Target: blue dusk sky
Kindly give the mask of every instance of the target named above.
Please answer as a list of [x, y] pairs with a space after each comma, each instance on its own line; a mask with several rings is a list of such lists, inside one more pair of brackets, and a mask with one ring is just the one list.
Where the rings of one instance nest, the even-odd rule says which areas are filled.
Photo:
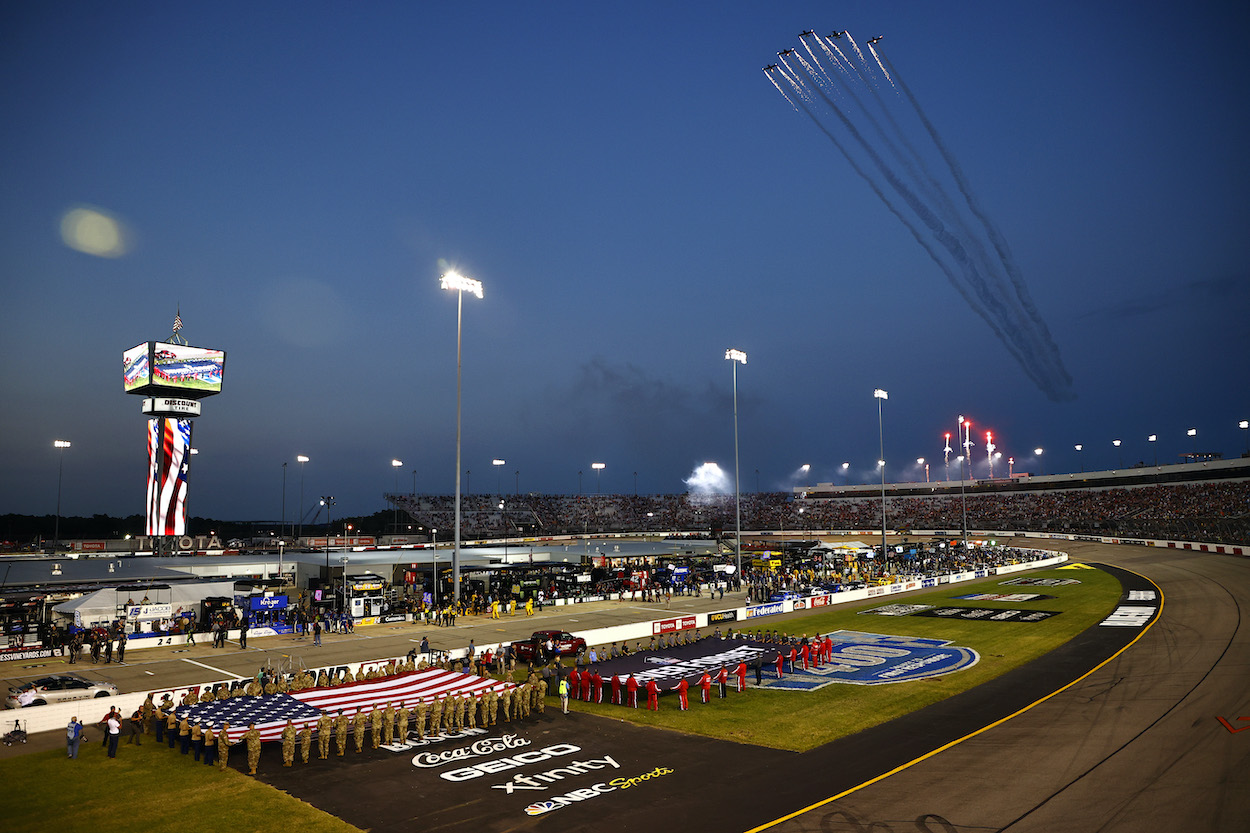
[[[880, 403], [890, 481], [943, 477], [943, 442], [961, 412], [973, 419], [977, 475], [985, 476], [984, 428], [1018, 471], [1053, 472], [1172, 461], [1188, 451], [1244, 452], [1250, 411], [1250, 49], [1250, 6], [1231, 2], [914, 2], [672, 3], [18, 2], [0, 8], [0, 286], [0, 513], [53, 513], [62, 461], [62, 514], [142, 513], [147, 450], [139, 398], [122, 393], [121, 352], [146, 340], [168, 340], [177, 310], [190, 344], [226, 350], [225, 383], [195, 423], [189, 513], [228, 519], [277, 519], [287, 464], [287, 516], [295, 516], [302, 453], [305, 498], [334, 493], [337, 517], [380, 510], [386, 490], [450, 494], [455, 477], [456, 297], [438, 286], [449, 266], [484, 283], [484, 299], [463, 299], [463, 464], [466, 491], [675, 493], [709, 460], [732, 472], [734, 457], [732, 346], [749, 354], [736, 376], [743, 491], [787, 489], [809, 481], [875, 481]], [[799, 32], [847, 30], [865, 58], [802, 99], [781, 72], [804, 73]], [[874, 101], [899, 119], [854, 115], [855, 101]], [[902, 193], [909, 180], [925, 203], [910, 215]], [[918, 168], [889, 155], [913, 147]], [[760, 71], [794, 47], [784, 70]]]

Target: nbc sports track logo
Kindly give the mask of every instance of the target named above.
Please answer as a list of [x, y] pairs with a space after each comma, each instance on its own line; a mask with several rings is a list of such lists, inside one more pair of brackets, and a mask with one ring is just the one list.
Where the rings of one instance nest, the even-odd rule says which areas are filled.
[[591, 799], [603, 794], [620, 790], [630, 789], [647, 782], [673, 773], [673, 769], [661, 766], [633, 778], [616, 778], [606, 782], [602, 782], [542, 801], [536, 802], [525, 808], [526, 815], [540, 815], [561, 808], [570, 804]]

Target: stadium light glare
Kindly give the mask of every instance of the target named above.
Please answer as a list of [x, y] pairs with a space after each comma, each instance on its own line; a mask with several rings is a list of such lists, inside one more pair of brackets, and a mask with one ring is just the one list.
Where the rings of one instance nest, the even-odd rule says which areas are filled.
[[443, 274], [440, 280], [441, 288], [447, 290], [456, 290], [462, 292], [469, 292], [479, 299], [483, 299], [483, 287], [481, 281], [465, 277], [454, 271], [450, 271]]
[[462, 323], [463, 293], [469, 292], [479, 299], [483, 298], [483, 287], [480, 281], [465, 277], [454, 271], [448, 271], [441, 276], [440, 285], [443, 290], [455, 290], [457, 294], [457, 343], [456, 430], [455, 521], [455, 532], [452, 562], [453, 584], [453, 602], [459, 603], [461, 595], [459, 568], [461, 535], [462, 406], [461, 388], [462, 348]]

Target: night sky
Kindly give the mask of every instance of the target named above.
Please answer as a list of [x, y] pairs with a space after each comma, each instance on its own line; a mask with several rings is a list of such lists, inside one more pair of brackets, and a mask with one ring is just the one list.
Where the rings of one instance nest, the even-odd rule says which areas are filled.
[[[192, 344], [227, 351], [224, 386], [195, 423], [189, 513], [227, 519], [277, 519], [286, 461], [288, 516], [295, 516], [302, 453], [305, 497], [336, 495], [336, 517], [380, 510], [384, 491], [453, 492], [455, 468], [456, 297], [438, 286], [448, 266], [484, 283], [485, 297], [463, 299], [463, 463], [466, 491], [574, 493], [584, 491], [674, 493], [707, 460], [733, 472], [732, 346], [749, 354], [737, 371], [742, 490], [774, 490], [816, 481], [873, 482], [878, 454], [878, 387], [890, 393], [882, 409], [888, 480], [923, 480], [922, 456], [941, 480], [944, 437], [961, 413], [973, 420], [978, 475], [985, 475], [984, 428], [1020, 471], [1068, 471], [1177, 460], [1186, 451], [1244, 452], [1250, 411], [1250, 51], [1250, 6], [1233, 2], [967, 3], [151, 3], [11, 2], [0, 8], [0, 270], [4, 296], [0, 346], [0, 513], [52, 514], [63, 452], [62, 514], [142, 513], [147, 450], [139, 399], [121, 392], [121, 352], [146, 340], [168, 340], [176, 311]], [[862, 47], [870, 36], [916, 98], [1009, 250], [1061, 371], [1039, 384], [1027, 338], [1009, 349], [1018, 321], [978, 313], [836, 147], [760, 71], [805, 30], [848, 30]]]

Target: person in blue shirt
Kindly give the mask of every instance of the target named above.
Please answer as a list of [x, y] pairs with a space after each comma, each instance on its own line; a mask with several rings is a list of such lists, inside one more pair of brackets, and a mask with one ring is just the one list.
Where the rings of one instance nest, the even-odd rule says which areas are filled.
[[71, 718], [67, 728], [67, 757], [70, 759], [76, 759], [78, 754], [79, 746], [82, 740], [83, 724], [79, 721], [77, 715]]

